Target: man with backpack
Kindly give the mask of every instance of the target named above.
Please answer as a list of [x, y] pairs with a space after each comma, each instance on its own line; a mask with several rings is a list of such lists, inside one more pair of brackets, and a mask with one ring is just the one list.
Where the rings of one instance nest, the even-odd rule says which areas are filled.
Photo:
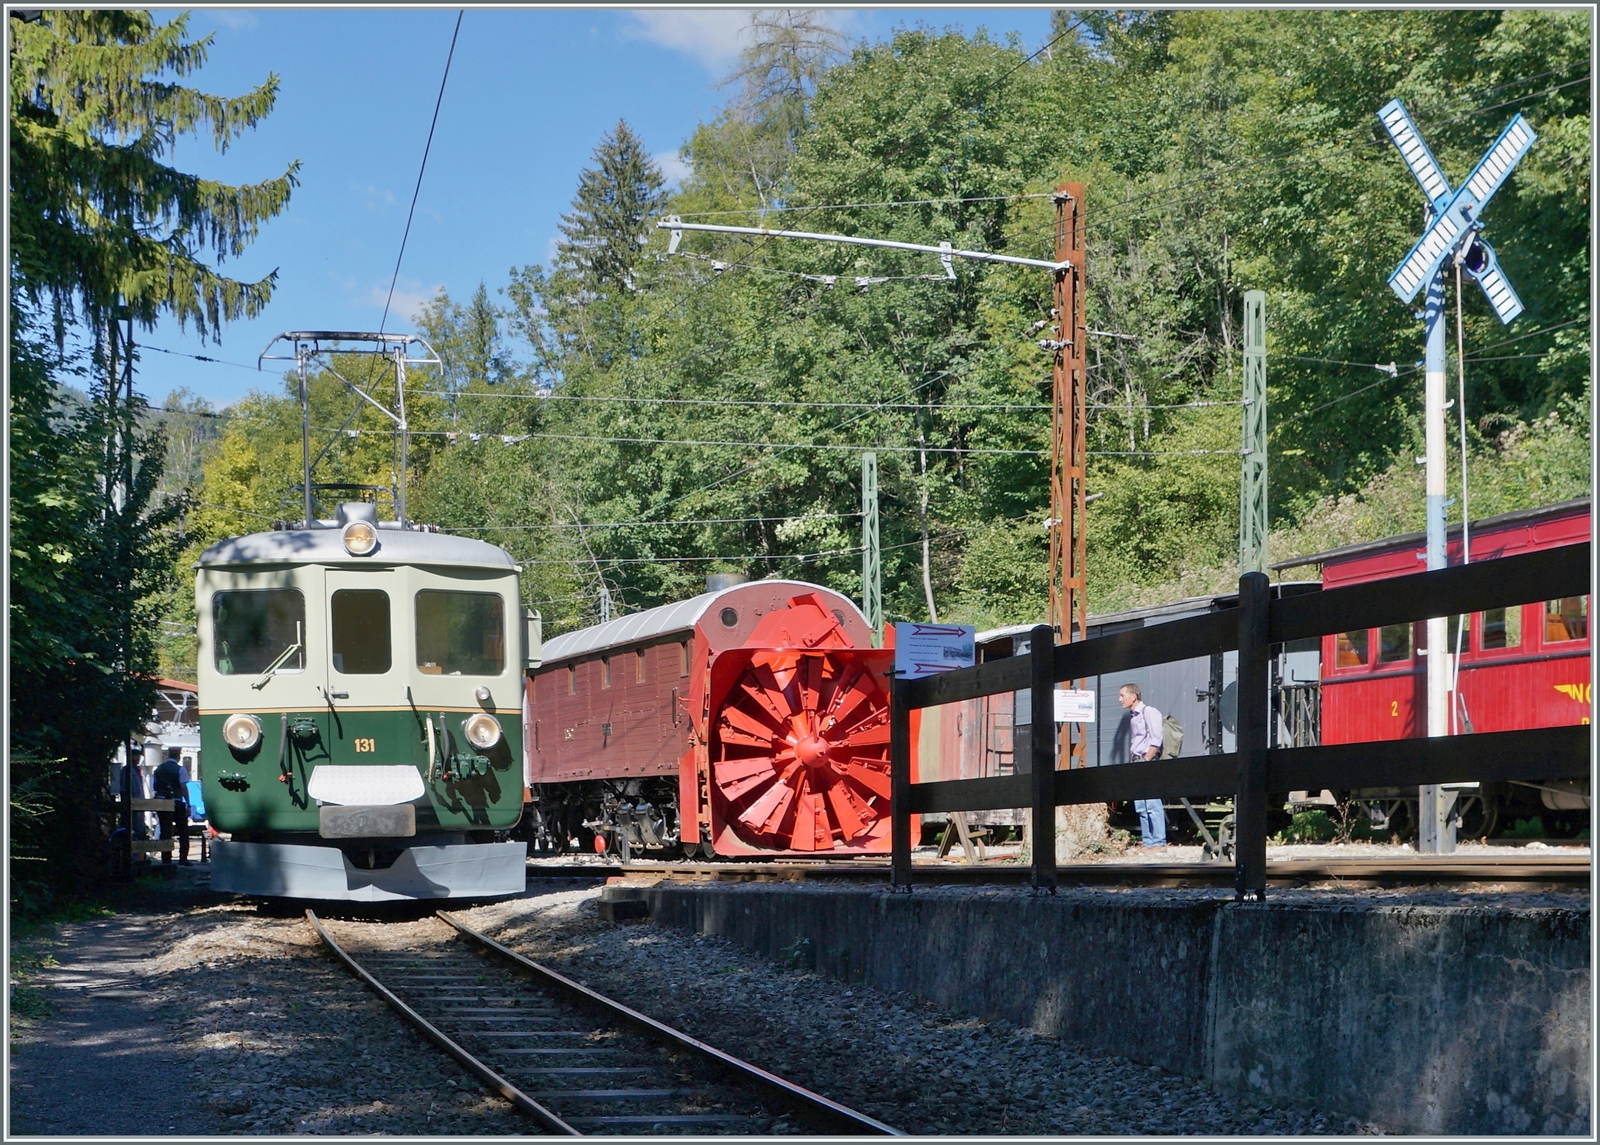
[[[1152, 706], [1143, 702], [1141, 690], [1137, 684], [1129, 682], [1120, 687], [1118, 697], [1120, 707], [1130, 712], [1130, 750], [1132, 762], [1155, 760], [1163, 755], [1164, 725], [1162, 714]], [[1166, 847], [1166, 818], [1161, 799], [1135, 800], [1135, 808], [1139, 816], [1142, 844], [1146, 847]]]
[[[181, 865], [188, 865], [189, 835], [188, 824], [187, 775], [179, 760], [179, 748], [168, 747], [165, 760], [155, 769], [152, 785], [155, 799], [174, 799], [174, 810], [170, 812], [157, 812], [161, 839], [172, 839], [176, 830]], [[172, 863], [172, 856], [170, 852], [163, 854], [163, 863]]]

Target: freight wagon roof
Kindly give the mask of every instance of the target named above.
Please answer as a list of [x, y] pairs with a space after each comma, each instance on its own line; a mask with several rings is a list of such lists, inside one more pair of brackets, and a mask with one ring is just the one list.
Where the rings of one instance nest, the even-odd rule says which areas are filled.
[[514, 569], [516, 564], [504, 550], [481, 540], [410, 528], [401, 529], [393, 522], [378, 522], [378, 548], [370, 556], [354, 557], [344, 549], [342, 529], [330, 523], [311, 529], [284, 529], [229, 538], [208, 547], [199, 558], [198, 568], [247, 564], [412, 565], [448, 565]]
[[743, 583], [690, 598], [683, 601], [629, 614], [601, 624], [563, 634], [543, 641], [543, 666], [611, 647], [636, 643], [669, 633], [692, 629], [718, 598], [757, 585], [765, 587], [785, 586], [793, 589], [796, 595], [818, 591], [821, 586], [797, 581], [763, 581]]
[[[1426, 544], [1426, 532], [1415, 532], [1347, 546], [1275, 563], [1269, 566], [1273, 571], [1343, 560], [1393, 549]], [[1470, 528], [1473, 534], [1501, 527], [1563, 517], [1580, 511], [1588, 513], [1591, 498], [1584, 497], [1537, 508], [1510, 512], [1473, 521]], [[1447, 527], [1447, 539], [1460, 538], [1462, 526], [1459, 522]]]
[[[1214, 606], [1226, 607], [1236, 602], [1237, 593], [1212, 596], [1198, 596], [1106, 614], [1093, 614], [1087, 617], [1087, 626], [1091, 631], [1110, 626], [1125, 627], [1137, 621], [1159, 621], [1183, 618], [1210, 612]], [[1030, 632], [1035, 624], [1018, 624], [976, 632], [975, 640], [980, 646], [1003, 639], [1024, 636]], [[1280, 581], [1272, 585], [1279, 595], [1293, 595], [1320, 589], [1320, 583], [1315, 581]]]

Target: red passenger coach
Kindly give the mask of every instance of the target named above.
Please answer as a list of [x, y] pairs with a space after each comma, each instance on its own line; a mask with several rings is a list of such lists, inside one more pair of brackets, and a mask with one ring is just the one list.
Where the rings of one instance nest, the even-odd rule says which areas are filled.
[[[1589, 599], [1586, 595], [1475, 613], [1468, 617], [1464, 640], [1459, 632], [1460, 618], [1450, 618], [1448, 654], [1462, 647], [1450, 699], [1452, 733], [1489, 732], [1587, 723], [1591, 721]], [[1426, 736], [1427, 673], [1426, 621], [1344, 633], [1322, 639], [1322, 743], [1332, 744]], [[1468, 534], [1472, 563], [1589, 540], [1590, 500], [1584, 499], [1474, 522]], [[1425, 568], [1425, 534], [1417, 533], [1315, 555], [1297, 563], [1322, 563], [1326, 589], [1414, 573]], [[1453, 566], [1461, 562], [1461, 528], [1449, 531], [1448, 561]]]
[[564, 850], [569, 838], [628, 857], [638, 849], [720, 855], [883, 853], [889, 851], [888, 682], [893, 652], [871, 648], [871, 632], [855, 604], [831, 590], [802, 582], [768, 580], [741, 584], [553, 638], [545, 643], [542, 665], [527, 678], [528, 779], [532, 804], [526, 821], [536, 843]]

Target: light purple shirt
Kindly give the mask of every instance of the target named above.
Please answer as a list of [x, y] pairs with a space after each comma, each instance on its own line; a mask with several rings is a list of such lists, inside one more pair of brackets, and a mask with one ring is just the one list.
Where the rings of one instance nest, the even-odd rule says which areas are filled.
[[1160, 711], [1142, 701], [1136, 703], [1131, 709], [1131, 736], [1130, 753], [1134, 759], [1144, 759], [1151, 747], [1156, 747], [1158, 756], [1163, 743], [1163, 717]]

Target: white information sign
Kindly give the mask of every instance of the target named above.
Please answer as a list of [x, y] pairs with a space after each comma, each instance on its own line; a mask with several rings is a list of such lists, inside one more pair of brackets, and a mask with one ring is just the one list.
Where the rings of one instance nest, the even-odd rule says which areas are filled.
[[1094, 723], [1096, 716], [1096, 695], [1094, 690], [1059, 688], [1054, 691], [1054, 718], [1057, 723]]
[[975, 626], [920, 623], [895, 623], [895, 674], [902, 679], [921, 678], [957, 669], [972, 667], [975, 661]]

